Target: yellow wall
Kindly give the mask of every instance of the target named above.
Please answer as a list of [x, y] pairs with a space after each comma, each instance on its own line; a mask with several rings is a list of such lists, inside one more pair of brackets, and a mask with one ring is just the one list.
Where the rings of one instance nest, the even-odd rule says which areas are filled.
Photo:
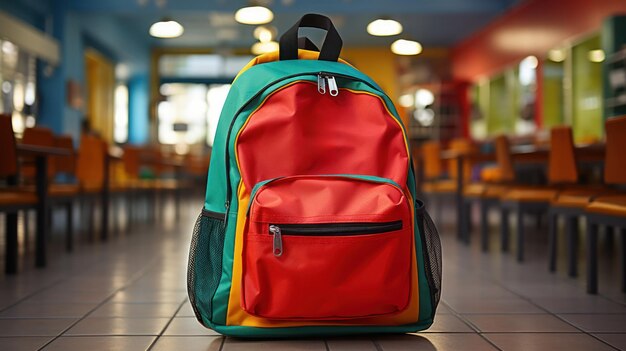
[[399, 90], [396, 67], [396, 56], [392, 53], [388, 47], [377, 48], [359, 47], [343, 48], [341, 57], [374, 80], [384, 90], [394, 103], [402, 119], [405, 126], [408, 126], [408, 118], [403, 108], [399, 108], [398, 102]]

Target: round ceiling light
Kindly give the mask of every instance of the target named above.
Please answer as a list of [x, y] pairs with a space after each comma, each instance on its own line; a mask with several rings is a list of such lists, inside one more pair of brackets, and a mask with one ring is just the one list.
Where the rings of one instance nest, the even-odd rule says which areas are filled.
[[235, 16], [235, 20], [240, 23], [245, 24], [249, 24], [253, 25], [264, 24], [268, 23], [272, 21], [274, 16], [271, 10], [265, 7], [261, 6], [249, 6], [240, 9], [236, 11]]
[[553, 49], [548, 52], [548, 57], [551, 61], [556, 62], [562, 62], [566, 59], [567, 55], [566, 51], [563, 49]]
[[276, 28], [272, 26], [260, 26], [254, 29], [253, 36], [261, 42], [267, 42], [273, 40], [276, 35]]
[[152, 25], [149, 30], [149, 34], [154, 37], [161, 38], [175, 38], [180, 36], [183, 34], [184, 30], [183, 26], [179, 23], [173, 20], [166, 18], [164, 18], [159, 21], [153, 24]]
[[391, 46], [391, 51], [398, 55], [417, 55], [422, 52], [422, 46], [419, 42], [410, 40], [400, 39], [393, 42]]
[[394, 20], [390, 19], [377, 19], [368, 24], [367, 28], [367, 32], [371, 35], [376, 36], [389, 36], [396, 35], [401, 33], [403, 29], [402, 25], [398, 22]]
[[278, 42], [274, 41], [268, 41], [266, 42], [258, 42], [252, 45], [251, 50], [252, 54], [257, 55], [259, 55], [270, 52], [277, 51], [279, 50], [279, 46]]
[[597, 50], [592, 50], [588, 52], [588, 57], [589, 61], [596, 63], [599, 63], [604, 61], [606, 57], [605, 52], [601, 49], [595, 49]]

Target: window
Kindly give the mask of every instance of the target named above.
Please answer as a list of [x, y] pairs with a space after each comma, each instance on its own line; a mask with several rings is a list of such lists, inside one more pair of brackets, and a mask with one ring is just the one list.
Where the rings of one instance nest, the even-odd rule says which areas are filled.
[[158, 138], [160, 143], [174, 145], [184, 144], [189, 145], [204, 142], [212, 146], [220, 114], [231, 84], [211, 84], [167, 83], [160, 86], [160, 93], [164, 98], [158, 105]]
[[128, 137], [129, 102], [128, 89], [126, 85], [121, 84], [116, 87], [115, 91], [114, 102], [115, 106], [114, 115], [114, 128], [113, 135], [115, 143], [123, 143], [127, 141]]
[[188, 150], [190, 145], [205, 145], [212, 146], [221, 112], [231, 86], [229, 83], [253, 57], [245, 55], [241, 56], [214, 54], [164, 54], [159, 58], [158, 67], [161, 84], [159, 88], [161, 98], [156, 111], [158, 124], [157, 133], [159, 143], [173, 145], [177, 151]]

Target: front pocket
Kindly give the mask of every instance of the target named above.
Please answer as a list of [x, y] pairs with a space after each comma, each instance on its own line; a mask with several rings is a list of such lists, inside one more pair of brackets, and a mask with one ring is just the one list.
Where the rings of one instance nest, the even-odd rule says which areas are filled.
[[279, 179], [261, 184], [253, 190], [245, 235], [243, 257], [242, 308], [251, 314], [265, 318], [295, 320], [299, 319], [324, 320], [360, 318], [398, 313], [406, 308], [410, 298], [413, 237], [412, 220], [409, 203], [401, 188], [389, 180], [373, 177], [343, 176], [298, 176]]

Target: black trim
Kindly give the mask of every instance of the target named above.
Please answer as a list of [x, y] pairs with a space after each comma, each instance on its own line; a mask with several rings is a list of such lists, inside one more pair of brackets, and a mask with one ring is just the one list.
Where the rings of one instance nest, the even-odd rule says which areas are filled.
[[317, 51], [319, 52], [320, 50], [309, 38], [305, 37], [299, 37], [298, 40], [298, 48], [303, 49], [311, 51]]
[[221, 220], [222, 221], [224, 220], [225, 214], [226, 213], [221, 213], [207, 210], [203, 208], [202, 211], [202, 216]]
[[426, 212], [425, 203], [419, 199], [415, 199], [415, 208], [417, 216], [417, 223], [419, 231], [423, 257], [424, 261], [424, 270], [427, 278], [427, 282], [429, 286], [432, 310], [431, 318], [434, 318], [435, 316], [437, 306], [436, 299], [436, 294], [440, 291], [436, 288], [432, 274], [432, 268], [430, 264], [430, 257], [426, 243], [424, 223], [424, 215]]
[[324, 236], [350, 236], [355, 235], [378, 234], [401, 230], [403, 226], [401, 220], [396, 221], [372, 223], [372, 222], [363, 223], [355, 222], [303, 224], [272, 224], [279, 227], [282, 235], [301, 235]]

